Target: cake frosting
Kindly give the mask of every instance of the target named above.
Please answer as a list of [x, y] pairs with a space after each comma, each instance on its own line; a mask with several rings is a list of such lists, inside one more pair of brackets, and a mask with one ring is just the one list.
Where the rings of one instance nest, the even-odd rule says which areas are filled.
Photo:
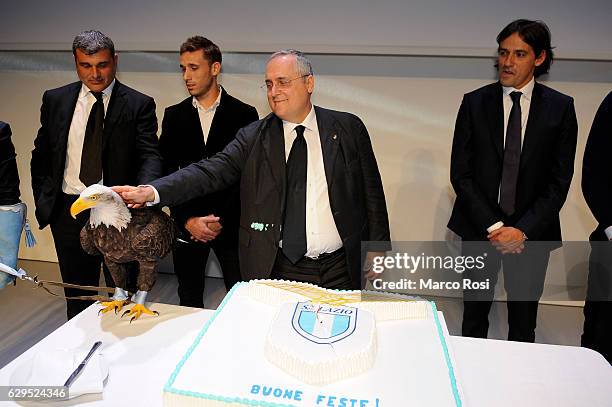
[[164, 406], [293, 406], [370, 407], [415, 405], [462, 406], [461, 397], [444, 328], [433, 303], [400, 295], [374, 292], [326, 290], [309, 284], [275, 280], [254, 280], [247, 283], [239, 283], [229, 292], [218, 309], [204, 326], [171, 375], [164, 389]]

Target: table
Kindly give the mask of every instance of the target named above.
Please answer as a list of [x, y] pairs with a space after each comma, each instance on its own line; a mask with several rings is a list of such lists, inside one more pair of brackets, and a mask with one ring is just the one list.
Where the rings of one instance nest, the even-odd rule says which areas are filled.
[[[154, 407], [162, 405], [162, 389], [173, 369], [213, 311], [162, 304], [152, 304], [150, 308], [161, 312], [159, 317], [144, 317], [130, 324], [126, 318], [121, 319], [113, 313], [97, 316], [99, 305], [94, 304], [52, 333], [0, 370], [0, 386], [8, 385], [11, 374], [18, 366], [33, 357], [36, 352], [47, 349], [88, 347], [97, 340], [103, 341], [102, 352], [110, 367], [110, 373], [103, 394], [82, 396], [73, 400], [38, 404], [48, 406], [86, 405], [91, 406], [141, 406]], [[455, 367], [464, 398], [464, 405], [468, 407], [487, 406], [553, 406], [557, 407], [570, 406], [612, 407], [612, 368], [601, 355], [589, 349], [554, 345], [532, 344], [451, 336], [451, 345], [456, 363]], [[0, 402], [4, 405], [18, 405], [13, 402]], [[38, 405], [29, 401], [28, 406]]]

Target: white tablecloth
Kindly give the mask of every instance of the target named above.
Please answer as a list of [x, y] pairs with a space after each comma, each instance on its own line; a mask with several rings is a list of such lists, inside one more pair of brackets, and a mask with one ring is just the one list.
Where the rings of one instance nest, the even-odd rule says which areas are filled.
[[[29, 360], [39, 351], [63, 348], [90, 347], [97, 339], [102, 341], [102, 353], [109, 365], [110, 372], [103, 394], [82, 396], [68, 401], [39, 404], [39, 405], [136, 406], [158, 407], [162, 405], [162, 389], [173, 369], [213, 311], [153, 303], [150, 308], [161, 312], [159, 317], [143, 317], [131, 324], [127, 318], [121, 319], [112, 313], [97, 316], [99, 305], [93, 305], [48, 336], [0, 370], [0, 386], [7, 386], [15, 369]], [[583, 348], [455, 337], [451, 337], [451, 345], [455, 360], [458, 379], [463, 392], [465, 407], [511, 406], [612, 407], [612, 368], [600, 354]], [[16, 405], [11, 402], [0, 402], [4, 405]]]

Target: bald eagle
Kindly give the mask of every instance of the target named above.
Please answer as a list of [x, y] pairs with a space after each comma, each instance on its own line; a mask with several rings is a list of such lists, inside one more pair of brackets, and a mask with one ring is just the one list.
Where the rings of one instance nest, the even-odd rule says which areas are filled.
[[102, 255], [116, 286], [111, 302], [101, 302], [104, 307], [100, 312], [105, 313], [111, 310], [120, 311], [123, 306], [130, 302], [129, 295], [126, 289], [127, 277], [126, 263], [135, 261], [139, 263], [139, 271], [137, 279], [137, 291], [130, 299], [136, 304], [122, 315], [132, 316], [130, 322], [140, 317], [142, 313], [151, 315], [159, 313], [146, 308], [145, 304], [146, 296], [155, 283], [155, 274], [154, 270], [156, 263], [170, 251], [174, 237], [174, 225], [169, 216], [157, 208], [149, 207], [141, 209], [128, 209], [120, 196], [110, 188], [103, 185], [95, 184], [85, 189], [71, 207], [70, 212], [73, 217], [87, 209], [91, 209], [89, 221], [81, 230], [80, 239], [83, 248], [89, 255]]

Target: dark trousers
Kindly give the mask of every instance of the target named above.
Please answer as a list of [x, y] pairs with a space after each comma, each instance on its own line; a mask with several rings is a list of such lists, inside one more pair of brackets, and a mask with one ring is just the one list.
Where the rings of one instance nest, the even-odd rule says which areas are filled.
[[585, 302], [584, 311], [584, 324], [583, 333], [581, 339], [581, 345], [594, 350], [600, 353], [612, 364], [612, 242], [593, 242], [589, 262], [589, 273], [587, 297]]
[[352, 286], [347, 266], [345, 252], [343, 248], [332, 253], [320, 255], [317, 260], [304, 257], [295, 264], [292, 264], [290, 260], [286, 258], [279, 248], [273, 269], [271, 278], [309, 283], [317, 285], [324, 288], [350, 290]]
[[534, 342], [537, 318], [538, 302], [542, 294], [547, 266], [550, 254], [549, 250], [536, 244], [532, 245], [527, 244], [522, 254], [512, 254], [502, 255], [487, 242], [482, 244], [473, 242], [467, 242], [462, 251], [463, 256], [481, 256], [486, 252], [485, 268], [481, 270], [472, 269], [465, 273], [465, 277], [475, 281], [482, 281], [489, 279], [489, 290], [465, 290], [462, 329], [462, 336], [486, 338], [488, 333], [489, 323], [488, 317], [494, 296], [494, 291], [501, 265], [503, 265], [504, 279], [504, 286], [507, 293], [508, 327], [509, 325], [508, 340], [527, 342]]
[[178, 280], [178, 292], [181, 306], [204, 308], [203, 298], [205, 281], [205, 272], [207, 261], [212, 247], [221, 267], [226, 288], [229, 291], [237, 282], [241, 281], [238, 252], [238, 244], [229, 244], [225, 242], [222, 244], [212, 241], [207, 244], [195, 243], [183, 243], [179, 241], [173, 250], [173, 255], [174, 271]]
[[[61, 276], [64, 283], [98, 286], [102, 261], [102, 256], [91, 256], [82, 249], [80, 242], [80, 232], [89, 218], [89, 211], [82, 212], [74, 220], [70, 214], [70, 206], [79, 197], [75, 195], [67, 195], [60, 192], [53, 212], [52, 221], [50, 225], [58, 258]], [[94, 302], [85, 300], [73, 300], [67, 299], [67, 316], [69, 320]], [[95, 295], [95, 292], [69, 288], [64, 288], [64, 295], [68, 297], [74, 296]], [[111, 273], [105, 272], [105, 277], [107, 284], [112, 283]]]

